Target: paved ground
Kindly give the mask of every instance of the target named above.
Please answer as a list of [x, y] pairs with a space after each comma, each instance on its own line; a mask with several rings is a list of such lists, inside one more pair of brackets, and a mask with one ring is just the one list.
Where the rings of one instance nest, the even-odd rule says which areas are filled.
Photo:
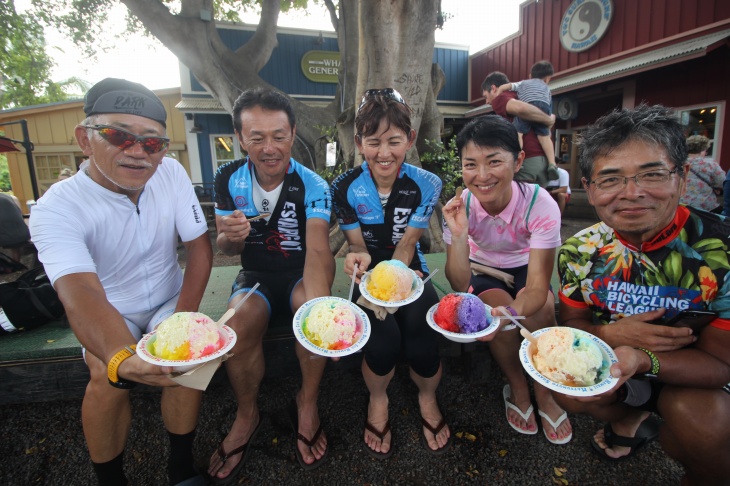
[[[294, 456], [294, 437], [283, 410], [300, 383], [298, 370], [292, 369], [290, 376], [266, 377], [261, 388], [260, 405], [266, 421], [252, 448], [247, 464], [236, 484], [417, 485], [444, 484], [533, 485], [664, 485], [678, 483], [682, 469], [663, 454], [657, 444], [652, 444], [631, 460], [616, 464], [605, 464], [590, 452], [589, 439], [600, 424], [586, 417], [572, 417], [575, 432], [573, 442], [563, 446], [550, 445], [542, 434], [531, 436], [519, 435], [508, 426], [501, 397], [503, 379], [484, 345], [468, 345], [473, 351], [457, 358], [452, 348], [444, 347], [444, 377], [438, 396], [455, 438], [453, 449], [440, 459], [429, 456], [421, 446], [415, 386], [409, 381], [407, 367], [400, 364], [390, 388], [391, 415], [394, 431], [394, 454], [388, 461], [376, 461], [362, 451], [362, 437], [367, 394], [359, 369], [359, 354], [328, 365], [321, 388], [320, 411], [330, 443], [329, 463], [314, 472], [303, 472]], [[80, 400], [3, 406], [0, 418], [0, 485], [83, 485], [96, 484], [80, 425]], [[159, 412], [159, 393], [149, 388], [139, 388], [132, 393], [134, 421], [124, 463], [132, 485], [166, 485], [165, 461], [167, 444]], [[232, 422], [235, 409], [232, 393], [223, 376], [218, 378], [205, 393], [195, 448], [196, 463], [203, 467]], [[565, 221], [562, 236], [569, 236], [591, 223], [585, 220]]]

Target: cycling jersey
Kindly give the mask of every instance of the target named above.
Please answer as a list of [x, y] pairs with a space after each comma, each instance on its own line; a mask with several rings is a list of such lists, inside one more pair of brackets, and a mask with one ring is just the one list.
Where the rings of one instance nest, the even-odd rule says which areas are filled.
[[[396, 246], [409, 226], [416, 228], [426, 228], [441, 191], [441, 180], [434, 174], [406, 163], [402, 164], [385, 206], [382, 205], [367, 162], [363, 162], [361, 166], [352, 169], [338, 177], [332, 184], [331, 190], [334, 210], [340, 226], [343, 231], [361, 228], [363, 237], [374, 264], [391, 258]], [[425, 260], [418, 244], [410, 267], [424, 272], [428, 272]]]
[[51, 186], [34, 208], [30, 220], [31, 233], [47, 274], [53, 283], [63, 276], [76, 273], [96, 273], [103, 287], [109, 302], [123, 315], [147, 312], [158, 307], [180, 292], [184, 278], [177, 261], [178, 233], [183, 243], [194, 240], [207, 232], [207, 224], [187, 173], [178, 161], [165, 157], [142, 191], [136, 205], [126, 195], [110, 191], [92, 180], [83, 170], [71, 178]]
[[628, 316], [666, 307], [665, 318], [671, 318], [684, 309], [716, 311], [718, 318], [710, 325], [730, 331], [730, 289], [727, 240], [730, 233], [730, 222], [723, 217], [692, 208], [679, 206], [671, 223], [652, 240], [637, 248], [626, 241], [603, 222], [587, 228], [566, 241], [559, 251], [558, 268], [561, 280], [560, 301], [565, 304], [578, 309], [591, 308], [595, 323], [608, 324]]
[[[268, 221], [262, 219], [251, 222], [251, 228], [241, 255], [241, 261], [243, 269], [270, 272], [303, 268], [306, 251], [306, 221], [311, 218], [320, 218], [330, 222], [331, 208], [329, 187], [322, 178], [293, 159], [290, 160], [279, 198]], [[231, 215], [235, 210], [240, 210], [248, 218], [259, 214], [253, 202], [253, 166], [247, 157], [229, 163], [219, 168], [215, 176], [215, 213], [219, 216]]]

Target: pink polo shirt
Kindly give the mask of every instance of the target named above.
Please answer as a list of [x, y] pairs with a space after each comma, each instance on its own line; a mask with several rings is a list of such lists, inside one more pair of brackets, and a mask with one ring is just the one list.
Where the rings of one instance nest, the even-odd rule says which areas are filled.
[[[490, 216], [473, 195], [469, 198], [470, 190], [464, 190], [461, 197], [464, 202], [470, 201], [468, 209], [470, 260], [495, 268], [511, 268], [527, 265], [530, 249], [547, 249], [556, 248], [561, 245], [560, 227], [561, 220], [559, 207], [547, 191], [533, 184], [521, 184], [522, 193], [518, 184], [512, 181], [512, 198], [504, 210], [496, 216]], [[444, 222], [443, 240], [451, 245], [451, 233]]]

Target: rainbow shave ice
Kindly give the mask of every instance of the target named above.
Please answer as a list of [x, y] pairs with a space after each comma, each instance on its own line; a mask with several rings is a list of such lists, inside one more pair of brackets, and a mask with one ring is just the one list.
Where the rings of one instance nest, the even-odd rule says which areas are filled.
[[217, 324], [206, 315], [195, 312], [180, 312], [174, 314], [165, 320], [157, 327], [154, 340], [149, 345], [150, 352], [157, 357], [167, 360], [182, 360], [197, 359], [211, 354], [219, 350], [224, 344], [224, 338], [219, 331]]
[[538, 337], [537, 352], [533, 357], [534, 366], [539, 372], [551, 380], [569, 386], [590, 386], [600, 382], [600, 373], [603, 366], [603, 358], [599, 347], [588, 337], [567, 328], [550, 328]]
[[309, 341], [319, 347], [330, 350], [339, 350], [348, 348], [359, 339], [362, 333], [362, 323], [358, 321], [357, 316], [347, 303], [332, 299], [317, 303], [312, 307], [307, 316], [303, 321], [302, 330]]

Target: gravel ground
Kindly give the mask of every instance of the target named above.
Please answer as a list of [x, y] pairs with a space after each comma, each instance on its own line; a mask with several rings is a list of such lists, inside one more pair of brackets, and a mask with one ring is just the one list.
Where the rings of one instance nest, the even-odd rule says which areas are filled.
[[[298, 388], [299, 374], [295, 367], [289, 376], [267, 376], [262, 383], [259, 402], [265, 423], [254, 443], [246, 464], [236, 484], [417, 485], [443, 484], [538, 485], [663, 485], [677, 483], [682, 474], [679, 465], [665, 456], [657, 444], [651, 444], [629, 461], [607, 465], [590, 452], [589, 439], [601, 425], [587, 417], [571, 417], [575, 438], [565, 446], [550, 445], [541, 432], [533, 436], [519, 435], [507, 425], [501, 392], [504, 381], [498, 368], [492, 365], [486, 346], [475, 346], [473, 352], [463, 357], [444, 357], [444, 378], [437, 394], [455, 439], [451, 451], [439, 458], [432, 457], [421, 446], [415, 385], [409, 380], [407, 366], [400, 364], [390, 388], [391, 418], [394, 431], [394, 455], [386, 461], [375, 461], [363, 451], [362, 435], [368, 395], [359, 370], [359, 354], [328, 365], [321, 387], [320, 412], [329, 442], [329, 462], [313, 472], [303, 472], [294, 455], [295, 439], [284, 410]], [[28, 404], [5, 405], [0, 415], [0, 485], [96, 485], [81, 429], [81, 400], [70, 400]], [[132, 485], [166, 485], [165, 460], [168, 446], [159, 410], [159, 391], [141, 386], [132, 392], [133, 424], [125, 456], [125, 469]], [[195, 446], [195, 462], [204, 470], [209, 458], [232, 423], [235, 412], [234, 398], [224, 376], [217, 376], [205, 393]], [[592, 223], [588, 220], [564, 221], [563, 237], [571, 235]], [[237, 264], [217, 254], [215, 264]]]
[[[507, 424], [501, 396], [503, 378], [494, 365], [475, 382], [475, 374], [468, 374], [461, 359], [445, 357], [445, 375], [438, 395], [455, 439], [452, 450], [440, 458], [429, 457], [420, 443], [416, 389], [408, 377], [406, 366], [400, 364], [390, 388], [391, 418], [394, 430], [394, 455], [386, 461], [377, 461], [363, 452], [362, 437], [367, 399], [366, 390], [355, 359], [329, 364], [321, 387], [320, 408], [330, 447], [328, 463], [313, 472], [304, 472], [297, 463], [294, 453], [294, 436], [283, 410], [296, 391], [300, 377], [265, 378], [259, 400], [265, 423], [253, 445], [245, 467], [236, 484], [418, 485], [441, 484], [539, 485], [548, 484], [581, 485], [664, 485], [677, 483], [681, 475], [680, 467], [664, 455], [657, 444], [652, 444], [631, 460], [617, 464], [605, 464], [590, 452], [588, 441], [600, 425], [587, 417], [571, 417], [575, 432], [573, 441], [563, 447], [549, 444], [542, 433], [531, 436], [517, 434]], [[94, 485], [94, 476], [85, 448], [80, 421], [80, 400], [4, 406], [0, 423], [0, 435], [6, 439], [0, 445], [0, 482], [5, 485]], [[159, 412], [159, 392], [138, 388], [132, 394], [134, 422], [125, 457], [125, 468], [132, 485], [166, 485], [165, 462], [167, 443]], [[195, 448], [196, 463], [203, 467], [232, 422], [236, 410], [232, 394], [224, 380], [209, 386], [205, 394]], [[478, 355], [481, 365], [490, 359], [482, 350]]]

